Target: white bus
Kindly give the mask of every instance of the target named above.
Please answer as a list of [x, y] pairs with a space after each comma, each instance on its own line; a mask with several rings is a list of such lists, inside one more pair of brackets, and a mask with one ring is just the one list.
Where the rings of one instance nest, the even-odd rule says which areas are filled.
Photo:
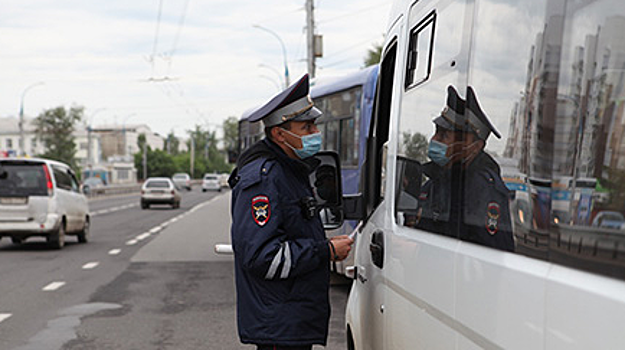
[[[363, 173], [362, 195], [350, 199], [362, 205], [361, 224], [354, 247], [355, 261], [350, 271], [354, 279], [345, 313], [349, 349], [612, 349], [625, 348], [625, 233], [615, 228], [589, 226], [585, 216], [591, 210], [625, 212], [625, 153], [621, 149], [625, 141], [625, 108], [625, 3], [621, 0], [395, 0], [384, 45]], [[518, 160], [518, 169], [530, 179], [537, 179], [526, 194], [547, 207], [532, 208], [533, 219], [522, 213], [524, 225], [515, 225], [515, 252], [498, 250], [462, 240], [460, 231], [443, 235], [409, 226], [404, 218], [409, 211], [396, 205], [407, 162], [401, 135], [419, 133], [431, 136], [434, 132], [433, 118], [441, 113], [450, 84], [466, 99], [469, 86], [476, 92], [483, 110], [503, 136], [501, 141], [489, 138], [486, 150]], [[577, 219], [537, 221], [536, 215], [551, 215], [550, 183], [565, 176], [596, 179], [607, 194], [604, 202], [594, 203]]]

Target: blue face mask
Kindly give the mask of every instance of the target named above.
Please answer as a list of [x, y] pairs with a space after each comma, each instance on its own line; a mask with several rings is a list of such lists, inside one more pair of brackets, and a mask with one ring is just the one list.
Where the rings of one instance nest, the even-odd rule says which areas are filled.
[[428, 151], [428, 157], [434, 162], [440, 166], [445, 166], [449, 162], [449, 158], [446, 155], [448, 147], [445, 143], [439, 142], [440, 141], [431, 140], [429, 144]]
[[292, 146], [287, 142], [284, 143], [291, 148], [296, 154], [300, 159], [308, 158], [318, 153], [321, 148], [322, 138], [320, 132], [308, 135], [300, 136], [293, 133], [285, 129], [282, 129], [291, 135], [300, 139], [302, 143], [302, 148], [298, 149]]

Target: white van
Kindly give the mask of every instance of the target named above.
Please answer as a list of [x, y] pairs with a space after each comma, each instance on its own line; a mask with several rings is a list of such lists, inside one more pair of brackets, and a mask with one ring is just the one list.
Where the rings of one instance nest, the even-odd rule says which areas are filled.
[[[401, 0], [394, 3], [384, 44], [374, 110], [368, 142], [362, 195], [345, 201], [345, 208], [360, 209], [361, 226], [354, 246], [355, 264], [349, 270], [354, 279], [345, 313], [349, 349], [614, 349], [625, 347], [625, 230], [592, 226], [585, 216], [608, 210], [625, 214], [625, 107], [625, 2], [618, 0], [573, 1], [561, 0]], [[432, 121], [444, 111], [448, 86], [453, 86], [464, 100], [472, 87], [484, 112], [502, 135], [501, 141], [491, 136], [487, 141], [486, 152], [514, 159], [523, 179], [546, 179], [512, 186], [509, 204], [511, 217], [501, 217], [483, 208], [470, 208], [467, 199], [457, 195], [459, 208], [483, 211], [483, 224], [496, 236], [497, 222], [512, 221], [514, 252], [504, 251], [463, 240], [464, 233], [454, 229], [442, 234], [423, 229], [407, 220], [427, 198], [417, 191], [413, 209], [400, 203], [406, 178], [406, 162], [417, 163], [415, 153], [428, 151], [408, 146], [412, 135], [420, 134], [430, 139], [436, 130]], [[578, 196], [575, 185], [552, 192], [550, 180], [565, 177], [598, 179], [597, 186]], [[568, 199], [569, 220], [554, 220], [551, 202]], [[462, 224], [466, 216], [449, 217]], [[346, 220], [359, 216], [346, 213]]]
[[69, 166], [63, 163], [46, 159], [30, 158], [9, 158], [0, 160], [0, 237], [10, 237], [13, 243], [18, 244], [30, 237], [37, 236], [45, 237], [50, 247], [56, 249], [61, 249], [65, 244], [65, 235], [76, 235], [79, 242], [84, 243], [89, 240], [90, 217], [87, 198], [80, 190], [80, 186], [74, 173]]

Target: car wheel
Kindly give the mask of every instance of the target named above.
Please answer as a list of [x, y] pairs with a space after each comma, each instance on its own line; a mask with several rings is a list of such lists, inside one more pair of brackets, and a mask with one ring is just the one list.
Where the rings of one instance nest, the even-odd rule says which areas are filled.
[[57, 231], [51, 235], [47, 237], [47, 242], [50, 248], [55, 249], [61, 249], [64, 247], [65, 243], [65, 222], [63, 221]]
[[205, 190], [203, 187], [202, 192], [206, 192], [206, 188]]
[[11, 237], [11, 239], [12, 243], [18, 245], [23, 243], [23, 239], [18, 237]]
[[82, 231], [81, 231], [77, 234], [78, 242], [81, 243], [87, 243], [89, 238], [90, 228], [90, 222], [89, 218], [86, 218], [85, 221]]
[[141, 208], [143, 209], [147, 209], [149, 208], [149, 204], [142, 202], [141, 203]]

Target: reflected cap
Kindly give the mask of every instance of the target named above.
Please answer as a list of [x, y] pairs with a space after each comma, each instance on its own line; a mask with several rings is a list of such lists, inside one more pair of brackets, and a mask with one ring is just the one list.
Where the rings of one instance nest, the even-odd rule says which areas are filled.
[[276, 95], [268, 102], [250, 113], [247, 119], [250, 122], [262, 121], [266, 128], [282, 124], [291, 121], [304, 121], [313, 120], [322, 115], [321, 111], [315, 107], [309, 93], [309, 77], [306, 73], [302, 78], [283, 91]]
[[448, 86], [447, 104], [439, 116], [432, 120], [435, 124], [445, 129], [464, 132], [473, 132], [479, 139], [486, 140], [491, 132], [498, 138], [502, 138], [500, 134], [495, 128], [482, 110], [472, 87], [468, 87], [467, 99], [465, 100], [460, 97], [453, 86]]

